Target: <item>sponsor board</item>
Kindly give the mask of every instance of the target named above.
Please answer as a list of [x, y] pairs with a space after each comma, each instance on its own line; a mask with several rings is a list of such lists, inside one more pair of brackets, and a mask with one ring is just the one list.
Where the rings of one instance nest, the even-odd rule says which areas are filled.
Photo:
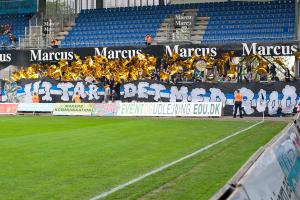
[[91, 116], [93, 110], [94, 104], [90, 103], [55, 103], [53, 109], [53, 115], [74, 115], [87, 116]]
[[[127, 59], [142, 53], [153, 55], [159, 60], [163, 59], [164, 54], [171, 56], [173, 52], [178, 53], [181, 58], [185, 58], [190, 57], [194, 54], [198, 56], [202, 56], [209, 55], [213, 57], [221, 56], [224, 52], [234, 51], [237, 57], [255, 54], [266, 56], [272, 55], [273, 56], [292, 56], [295, 51], [299, 48], [297, 42], [258, 43], [254, 42], [252, 43], [243, 43], [231, 45], [215, 44], [210, 45], [208, 44], [183, 44], [161, 45], [152, 45], [147, 47], [139, 46], [121, 46], [111, 47], [101, 46], [97, 47], [77, 48], [42, 49], [28, 50], [0, 50], [0, 69], [4, 68], [11, 65], [20, 66], [27, 66], [34, 63], [47, 63], [56, 62], [62, 59], [70, 60], [74, 60], [75, 54], [83, 58], [87, 56], [93, 56], [100, 55], [105, 56], [109, 59]], [[178, 16], [177, 24], [184, 27], [189, 26], [192, 16]]]
[[172, 102], [168, 103], [164, 102], [160, 102], [158, 103], [120, 103], [118, 111], [116, 116], [166, 116], [164, 117], [173, 116], [198, 117], [213, 117], [211, 116], [219, 117], [221, 116], [222, 108], [222, 102]]
[[117, 114], [119, 105], [118, 103], [106, 103], [100, 104], [100, 103], [98, 104], [94, 104], [93, 113], [92, 111], [92, 116], [113, 116]]
[[276, 158], [285, 177], [289, 191], [287, 191], [294, 195], [295, 193], [296, 199], [300, 199], [300, 136], [296, 127], [293, 125], [287, 130], [287, 134], [284, 135], [272, 145], [272, 150]]
[[18, 104], [14, 103], [1, 103], [0, 106], [0, 114], [13, 114], [13, 115], [17, 113], [17, 108]]
[[245, 190], [250, 200], [251, 199], [267, 199], [265, 200], [286, 199], [293, 200], [300, 199], [300, 143], [299, 132], [293, 123], [284, 132], [271, 146], [267, 148], [264, 152], [247, 172], [238, 184]]
[[277, 198], [279, 196], [293, 197], [291, 198], [286, 198], [286, 199], [291, 199], [296, 200], [295, 195], [296, 194], [292, 194], [287, 184], [288, 184], [286, 179], [284, 175], [281, 170], [280, 166], [276, 160], [275, 155], [271, 151], [271, 149], [267, 149], [264, 153], [254, 164], [246, 174], [243, 179], [239, 184], [243, 187], [251, 200], [262, 199], [268, 200], [277, 199], [285, 199], [285, 198]]
[[53, 110], [54, 104], [52, 103], [19, 103], [18, 108], [17, 107], [18, 112], [52, 112]]

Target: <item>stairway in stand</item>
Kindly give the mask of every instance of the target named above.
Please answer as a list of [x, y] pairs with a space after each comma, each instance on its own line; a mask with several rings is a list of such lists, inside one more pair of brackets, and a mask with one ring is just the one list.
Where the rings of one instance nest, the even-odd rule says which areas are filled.
[[201, 42], [203, 39], [203, 37], [209, 21], [209, 17], [198, 17], [196, 16], [195, 24], [193, 28], [192, 27], [191, 36], [191, 42], [194, 44], [201, 44]]
[[[196, 44], [200, 44], [206, 29], [209, 19], [209, 17], [197, 17], [198, 9], [185, 9], [183, 10], [182, 10], [181, 14], [187, 16], [193, 16], [194, 19], [192, 23], [191, 30], [190, 38], [188, 42], [191, 43]], [[174, 24], [175, 18], [175, 14], [164, 19], [165, 20], [161, 23], [156, 35], [156, 36], [153, 41], [153, 44], [164, 44], [169, 43], [173, 41], [174, 43], [174, 37], [175, 29]]]

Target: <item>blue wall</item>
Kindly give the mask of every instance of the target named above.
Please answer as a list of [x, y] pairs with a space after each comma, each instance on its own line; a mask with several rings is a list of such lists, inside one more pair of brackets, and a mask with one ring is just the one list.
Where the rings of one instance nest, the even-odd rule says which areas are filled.
[[9, 14], [26, 13], [35, 13], [37, 10], [37, 0], [22, 0], [14, 1], [16, 0], [6, 1], [2, 1], [0, 0], [0, 15], [5, 14]]

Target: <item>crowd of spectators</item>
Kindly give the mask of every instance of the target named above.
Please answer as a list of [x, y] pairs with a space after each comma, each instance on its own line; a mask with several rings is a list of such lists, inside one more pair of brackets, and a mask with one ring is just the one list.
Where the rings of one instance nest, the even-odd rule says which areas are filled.
[[205, 69], [201, 71], [197, 69], [188, 71], [179, 67], [179, 70], [175, 73], [171, 71], [169, 65], [162, 64], [152, 71], [152, 79], [155, 80], [170, 83], [174, 83], [174, 84], [182, 82], [198, 82], [229, 83], [239, 83], [244, 82], [248, 83], [255, 82], [261, 82], [284, 81], [288, 82], [294, 80], [289, 69], [286, 69], [283, 73], [282, 71], [281, 79], [279, 79], [277, 70], [275, 65], [273, 64], [268, 65], [267, 72], [262, 74], [257, 74], [250, 64], [246, 66], [238, 64], [234, 73], [230, 72], [226, 69], [223, 71], [219, 70], [217, 66], [215, 66], [209, 69]]

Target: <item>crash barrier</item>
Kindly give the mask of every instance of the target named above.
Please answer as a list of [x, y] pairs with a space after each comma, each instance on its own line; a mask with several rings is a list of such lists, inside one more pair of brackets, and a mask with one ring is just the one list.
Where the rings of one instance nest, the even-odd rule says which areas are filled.
[[280, 134], [263, 147], [256, 152], [236, 174], [226, 185], [211, 198], [211, 200], [221, 200], [226, 199], [231, 200], [244, 199], [242, 200], [273, 199], [278, 199], [287, 200], [300, 199], [300, 122], [299, 115], [295, 119], [294, 123], [290, 123]]
[[[220, 117], [222, 113], [222, 102], [173, 102], [141, 103], [128, 103], [116, 102], [114, 103], [104, 103], [100, 104], [86, 103], [26, 103], [12, 104], [15, 108], [14, 113], [7, 111], [7, 114], [16, 114], [17, 112], [22, 113], [30, 112], [35, 113], [51, 113], [54, 115], [70, 115], [93, 116], [146, 116], [169, 117], [174, 117], [178, 116], [187, 117]], [[0, 111], [6, 109], [10, 104], [0, 104]]]

